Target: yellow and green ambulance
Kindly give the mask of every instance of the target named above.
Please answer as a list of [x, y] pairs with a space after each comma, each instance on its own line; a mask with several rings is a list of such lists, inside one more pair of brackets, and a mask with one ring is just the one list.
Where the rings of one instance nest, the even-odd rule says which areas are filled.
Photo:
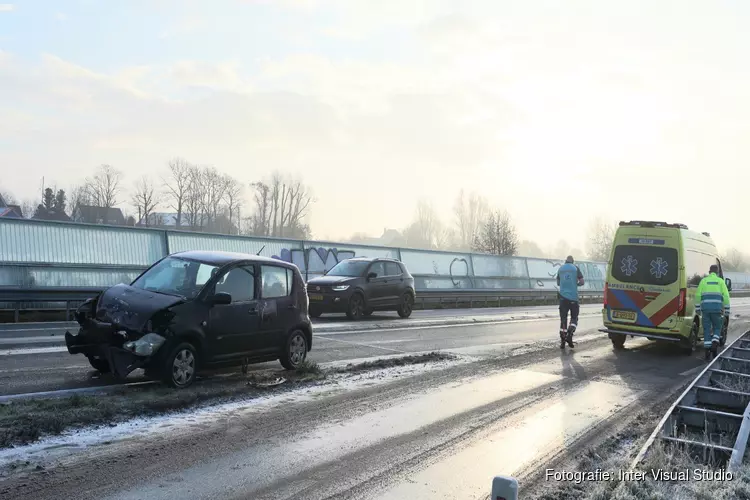
[[[679, 345], [688, 354], [692, 353], [702, 336], [701, 318], [695, 313], [695, 292], [702, 277], [707, 275], [712, 264], [719, 265], [719, 276], [723, 277], [720, 259], [715, 245], [709, 234], [690, 231], [686, 225], [647, 221], [619, 222], [609, 260], [604, 292], [603, 317], [604, 328], [599, 331], [606, 332], [617, 350], [622, 348], [628, 336], [646, 337], [651, 340], [669, 342]], [[721, 343], [726, 342], [726, 324]], [[727, 286], [731, 291], [731, 280], [726, 278]]]

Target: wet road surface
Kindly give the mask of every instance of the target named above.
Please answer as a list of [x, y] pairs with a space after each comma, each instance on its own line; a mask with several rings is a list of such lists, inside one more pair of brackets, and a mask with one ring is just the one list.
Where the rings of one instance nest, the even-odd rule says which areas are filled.
[[[331, 324], [342, 325], [335, 332], [325, 333], [320, 328], [314, 332], [313, 348], [309, 355], [309, 359], [320, 363], [444, 349], [458, 350], [467, 354], [479, 354], [500, 349], [508, 349], [529, 343], [555, 339], [557, 325], [555, 319], [535, 320], [521, 320], [517, 322], [484, 324], [473, 326], [436, 325], [420, 327], [420, 322], [430, 319], [440, 320], [476, 318], [496, 315], [519, 314], [556, 314], [556, 309], [551, 307], [526, 308], [480, 309], [440, 311], [423, 311], [424, 315], [414, 313], [412, 319], [402, 321], [394, 314], [385, 313], [363, 321], [352, 323], [335, 317], [328, 321], [316, 321], [316, 326]], [[0, 395], [4, 395], [117, 384], [111, 377], [99, 375], [82, 355], [69, 355], [67, 351], [41, 352], [37, 350], [5, 350], [11, 355], [4, 355], [0, 348]], [[592, 328], [601, 323], [598, 305], [582, 306], [580, 331], [584, 328]], [[31, 331], [36, 338], [42, 331], [54, 336], [66, 330], [60, 327], [42, 326], [45, 330], [23, 327]], [[127, 380], [134, 382], [145, 380], [141, 370], [136, 370]], [[277, 362], [251, 366], [255, 370], [279, 366]], [[381, 328], [361, 329], [376, 324], [385, 326]], [[0, 330], [0, 338], [11, 333]], [[355, 326], [359, 331], [347, 331]]]
[[[548, 338], [556, 323], [540, 321], [516, 324], [437, 329], [427, 334], [406, 330], [363, 339], [364, 334], [339, 335], [334, 338], [363, 345], [330, 343], [325, 356], [360, 356], [384, 346], [405, 352], [417, 343], [421, 352], [426, 341], [448, 346], [447, 351], [472, 352], [476, 361], [373, 386], [300, 401], [290, 398], [283, 406], [252, 414], [239, 413], [206, 424], [168, 432], [160, 436], [96, 448], [26, 477], [0, 482], [0, 496], [11, 498], [203, 499], [380, 498], [440, 499], [487, 498], [491, 479], [496, 474], [521, 475], [593, 433], [604, 434], [608, 425], [627, 417], [658, 399], [672, 397], [677, 387], [689, 381], [705, 365], [699, 353], [689, 358], [670, 347], [629, 338], [624, 351], [614, 351], [606, 337], [583, 343], [573, 351], [561, 351], [553, 341], [544, 349], [503, 359], [497, 357], [507, 346], [503, 343]], [[594, 334], [599, 318], [581, 321], [580, 337]], [[747, 328], [747, 322], [734, 321], [730, 334], [730, 341]]]

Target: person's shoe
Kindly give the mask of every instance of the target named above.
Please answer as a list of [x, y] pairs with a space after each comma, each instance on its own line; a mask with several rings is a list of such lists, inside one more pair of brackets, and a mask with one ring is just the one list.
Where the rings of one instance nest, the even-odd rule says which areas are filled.
[[568, 334], [566, 340], [569, 347], [574, 348], [575, 346], [573, 342], [573, 337], [572, 332], [568, 332]]
[[707, 361], [711, 359], [711, 350], [707, 348], [706, 350], [705, 348], [705, 360]]
[[717, 340], [713, 340], [711, 350], [714, 357], [717, 355], [719, 346], [719, 341]]

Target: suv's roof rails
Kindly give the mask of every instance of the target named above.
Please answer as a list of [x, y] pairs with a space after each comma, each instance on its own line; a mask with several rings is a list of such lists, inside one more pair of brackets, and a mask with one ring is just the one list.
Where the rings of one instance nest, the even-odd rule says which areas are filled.
[[635, 220], [633, 221], [620, 221], [619, 224], [620, 227], [625, 226], [636, 226], [648, 228], [662, 227], [671, 228], [688, 229], [687, 225], [680, 223], [669, 223], [661, 221], [645, 221]]

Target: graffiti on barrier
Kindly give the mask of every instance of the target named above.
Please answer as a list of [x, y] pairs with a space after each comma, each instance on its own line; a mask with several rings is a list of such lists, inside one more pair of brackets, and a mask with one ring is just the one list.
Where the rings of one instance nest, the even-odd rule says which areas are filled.
[[464, 258], [455, 257], [451, 262], [449, 268], [449, 272], [453, 287], [460, 288], [463, 279], [468, 279], [471, 286], [473, 288], [473, 283], [469, 274], [469, 266], [468, 261]]
[[295, 264], [303, 273], [322, 274], [331, 270], [335, 265], [344, 260], [355, 257], [355, 252], [351, 250], [340, 250], [336, 248], [321, 248], [291, 249], [285, 248], [281, 250], [280, 255], [273, 255], [272, 258]]

